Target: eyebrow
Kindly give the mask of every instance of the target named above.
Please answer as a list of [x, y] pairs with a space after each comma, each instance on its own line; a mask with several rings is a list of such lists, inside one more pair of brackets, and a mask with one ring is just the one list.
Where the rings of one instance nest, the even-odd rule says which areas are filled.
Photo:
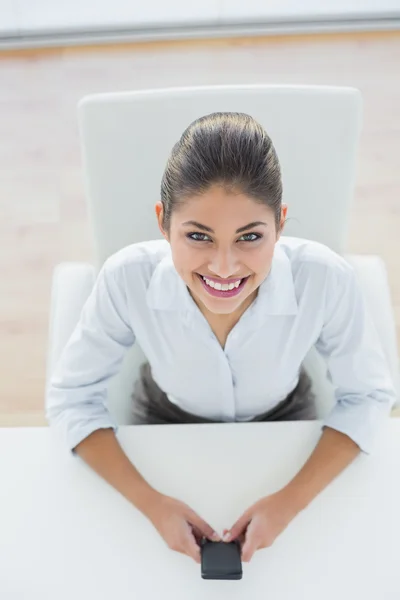
[[[199, 223], [195, 221], [188, 221], [184, 223], [183, 222], [183, 226], [193, 226], [197, 228], [210, 233], [214, 233], [213, 229], [205, 225]], [[236, 233], [240, 233], [247, 230], [262, 225], [268, 227], [267, 223], [260, 221], [257, 221], [253, 222], [248, 224], [248, 225], [241, 227], [236, 230]]]

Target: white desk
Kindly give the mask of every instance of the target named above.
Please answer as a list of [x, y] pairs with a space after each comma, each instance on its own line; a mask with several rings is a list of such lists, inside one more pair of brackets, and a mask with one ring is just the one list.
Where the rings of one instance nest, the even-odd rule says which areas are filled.
[[[373, 456], [362, 455], [298, 517], [270, 548], [257, 552], [250, 563], [245, 563], [242, 581], [205, 581], [201, 579], [199, 566], [189, 558], [169, 550], [149, 521], [76, 457], [72, 456], [49, 429], [0, 429], [0, 599], [5, 600], [210, 600], [218, 599], [325, 600], [390, 600], [400, 599], [399, 551], [400, 527], [400, 419], [391, 419], [382, 433]], [[320, 434], [319, 423], [314, 422], [121, 427], [119, 438], [126, 452], [146, 478], [159, 490], [185, 501], [219, 531], [232, 525], [235, 519], [257, 499], [280, 488], [295, 474], [312, 450]]]

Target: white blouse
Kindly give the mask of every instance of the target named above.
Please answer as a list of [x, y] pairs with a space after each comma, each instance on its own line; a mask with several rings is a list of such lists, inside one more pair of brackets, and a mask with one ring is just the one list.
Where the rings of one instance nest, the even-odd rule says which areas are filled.
[[336, 389], [336, 404], [323, 424], [347, 434], [365, 452], [370, 452], [374, 435], [381, 422], [388, 416], [395, 400], [395, 392], [389, 369], [369, 315], [352, 266], [344, 259], [324, 245], [304, 239], [282, 236], [275, 246], [271, 270], [261, 285], [257, 297], [230, 333], [223, 349], [174, 267], [168, 241], [157, 240], [129, 245], [108, 258], [99, 273], [94, 288], [83, 309], [78, 323], [59, 360], [47, 389], [46, 412], [49, 423], [62, 431], [70, 450], [96, 429], [112, 427], [117, 432], [117, 426], [107, 408], [107, 383], [119, 371], [126, 350], [137, 340], [150, 363], [154, 380], [173, 402], [186, 411], [209, 418], [228, 422], [245, 421], [272, 408], [285, 398], [297, 384], [302, 363], [313, 344], [327, 361], [328, 371]]

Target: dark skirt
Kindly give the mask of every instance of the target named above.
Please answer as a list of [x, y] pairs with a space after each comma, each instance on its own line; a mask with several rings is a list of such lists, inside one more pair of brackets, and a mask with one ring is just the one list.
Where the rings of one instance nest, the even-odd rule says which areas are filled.
[[[160, 389], [153, 379], [149, 362], [141, 365], [140, 375], [137, 381], [132, 395], [133, 407], [133, 424], [192, 424], [220, 422], [189, 413], [177, 406], [169, 400], [167, 394]], [[300, 374], [298, 383], [294, 390], [282, 401], [273, 408], [253, 418], [249, 422], [274, 421], [312, 420], [317, 419], [316, 405], [311, 380], [303, 367]]]

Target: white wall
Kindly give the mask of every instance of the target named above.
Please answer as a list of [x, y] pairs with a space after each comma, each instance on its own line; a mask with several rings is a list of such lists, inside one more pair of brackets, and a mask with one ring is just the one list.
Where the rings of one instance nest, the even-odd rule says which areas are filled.
[[14, 0], [0, 0], [0, 33], [11, 33], [16, 32], [17, 28], [17, 23], [16, 4]]
[[396, 13], [400, 16], [400, 0], [203, 0], [0, 0], [0, 34], [13, 31], [30, 32], [50, 32], [73, 31], [97, 29], [157, 27], [178, 25], [224, 25], [240, 23], [266, 23], [270, 20], [285, 20], [318, 18], [322, 20], [330, 17], [345, 18], [346, 16], [357, 15], [368, 17], [379, 16], [386, 13]]
[[371, 16], [388, 12], [400, 12], [400, 0], [281, 0], [221, 0], [221, 11], [222, 19], [228, 19], [238, 21], [250, 21], [256, 19], [262, 19], [299, 18], [303, 19], [307, 17], [320, 18], [332, 16], [342, 17], [353, 14]]
[[216, 22], [218, 17], [218, 0], [198, 0], [194, 1], [174, 0], [13, 0], [18, 6], [20, 17], [20, 25], [23, 30], [32, 29], [48, 29], [91, 28], [113, 26], [124, 27], [136, 27], [153, 25], [190, 24], [201, 22]]

